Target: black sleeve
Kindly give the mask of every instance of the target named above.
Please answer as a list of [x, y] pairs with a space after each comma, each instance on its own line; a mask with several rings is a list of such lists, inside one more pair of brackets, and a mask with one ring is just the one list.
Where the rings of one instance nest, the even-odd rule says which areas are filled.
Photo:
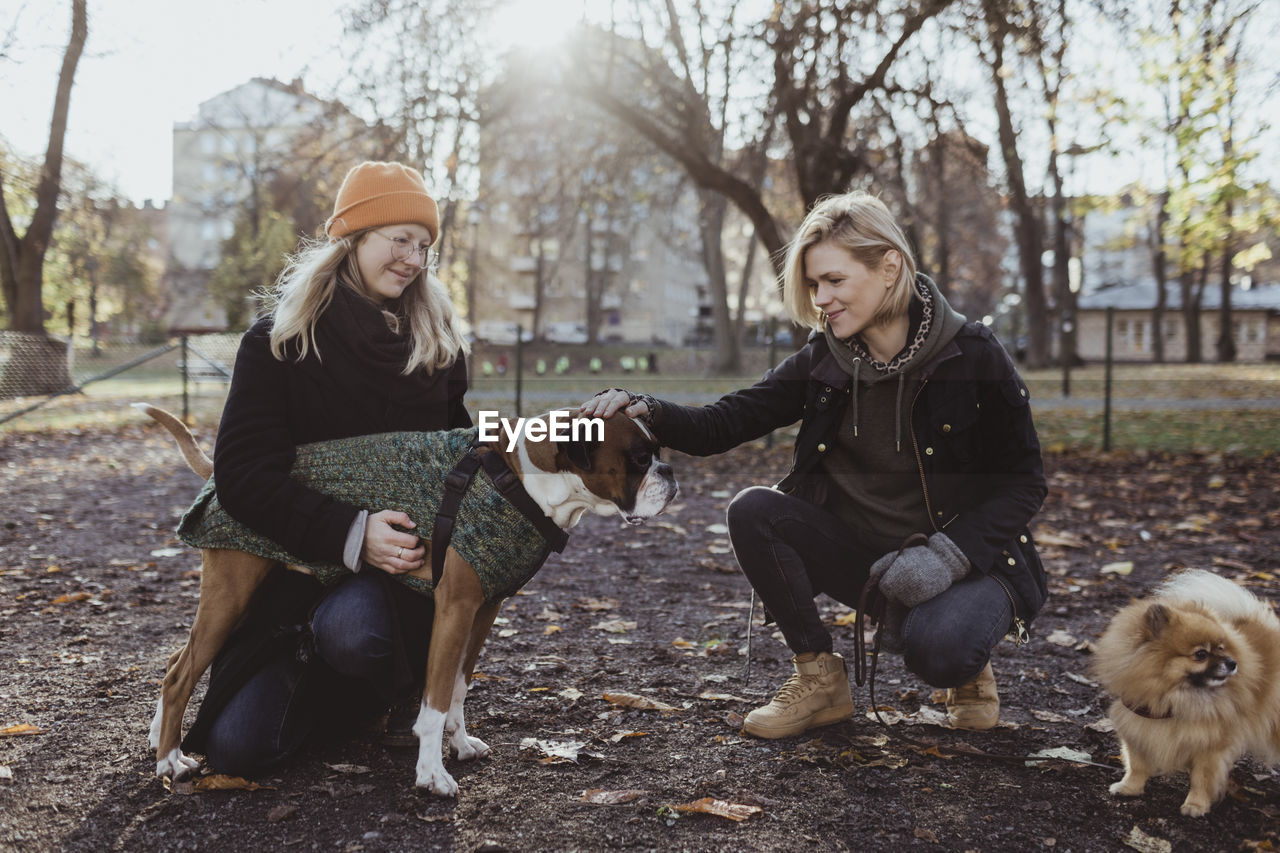
[[464, 397], [469, 387], [467, 359], [465, 353], [459, 353], [457, 360], [452, 365], [448, 379], [448, 424], [450, 429], [463, 428], [469, 428], [473, 426], [473, 421], [465, 406]]
[[776, 429], [795, 423], [803, 416], [813, 347], [806, 346], [766, 373], [760, 381], [750, 387], [733, 392], [706, 406], [685, 406], [658, 399], [658, 410], [654, 416], [654, 430], [663, 445], [691, 455], [704, 456], [724, 452], [746, 442], [766, 435]]
[[288, 422], [290, 362], [277, 360], [270, 351], [268, 327], [259, 324], [242, 338], [216, 441], [214, 459], [215, 483], [218, 500], [233, 518], [281, 545], [284, 549], [302, 559], [342, 563], [346, 535], [359, 510], [300, 485], [288, 476], [297, 453]]

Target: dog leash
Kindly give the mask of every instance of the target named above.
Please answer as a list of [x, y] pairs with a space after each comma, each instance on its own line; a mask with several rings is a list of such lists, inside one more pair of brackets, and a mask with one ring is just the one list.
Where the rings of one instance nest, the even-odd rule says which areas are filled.
[[477, 472], [483, 468], [501, 495], [528, 519], [547, 543], [549, 551], [562, 552], [568, 543], [568, 534], [546, 515], [524, 488], [522, 483], [500, 455], [492, 450], [473, 443], [445, 479], [445, 490], [434, 520], [432, 535], [432, 587], [436, 588], [442, 576], [445, 554], [452, 537], [457, 515], [463, 499]]

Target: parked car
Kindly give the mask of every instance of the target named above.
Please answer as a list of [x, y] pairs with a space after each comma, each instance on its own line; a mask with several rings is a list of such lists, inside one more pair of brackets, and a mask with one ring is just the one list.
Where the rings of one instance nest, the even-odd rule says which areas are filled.
[[547, 341], [565, 344], [578, 344], [587, 343], [589, 339], [588, 327], [584, 323], [566, 322], [553, 322], [546, 325], [545, 336]]
[[533, 339], [532, 329], [520, 329], [520, 325], [514, 322], [490, 321], [484, 321], [476, 324], [475, 331], [475, 338], [482, 342], [495, 345], [515, 345], [518, 331], [523, 342], [529, 342]]

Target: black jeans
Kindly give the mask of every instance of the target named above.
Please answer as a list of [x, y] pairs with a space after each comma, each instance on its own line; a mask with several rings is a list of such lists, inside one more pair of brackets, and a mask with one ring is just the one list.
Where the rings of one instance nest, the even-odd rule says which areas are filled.
[[386, 708], [424, 674], [432, 613], [431, 600], [416, 593], [376, 569], [369, 568], [337, 585], [317, 606], [311, 621], [315, 655], [304, 664], [290, 647], [282, 650], [248, 680], [216, 717], [208, 736], [206, 754], [211, 766], [220, 773], [253, 777], [273, 768], [295, 753], [310, 737], [326, 730], [343, 730]]
[[[821, 620], [814, 599], [821, 592], [849, 606], [856, 606], [872, 564], [886, 552], [867, 543], [867, 537], [825, 509], [767, 487], [752, 487], [738, 494], [726, 510], [730, 539], [742, 570], [795, 653], [832, 651], [832, 637]], [[934, 687], [954, 687], [971, 681], [987, 663], [994, 648], [1012, 624], [1013, 612], [1009, 596], [1000, 583], [981, 571], [975, 571], [942, 593], [910, 610], [901, 629], [906, 667]]]

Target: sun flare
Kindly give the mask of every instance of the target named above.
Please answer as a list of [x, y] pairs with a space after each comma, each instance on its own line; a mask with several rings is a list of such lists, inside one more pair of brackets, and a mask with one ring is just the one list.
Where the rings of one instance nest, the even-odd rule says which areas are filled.
[[582, 20], [584, 13], [584, 0], [511, 0], [495, 9], [491, 33], [498, 47], [503, 50], [525, 48], [539, 49], [553, 46], [567, 37], [576, 24]]

